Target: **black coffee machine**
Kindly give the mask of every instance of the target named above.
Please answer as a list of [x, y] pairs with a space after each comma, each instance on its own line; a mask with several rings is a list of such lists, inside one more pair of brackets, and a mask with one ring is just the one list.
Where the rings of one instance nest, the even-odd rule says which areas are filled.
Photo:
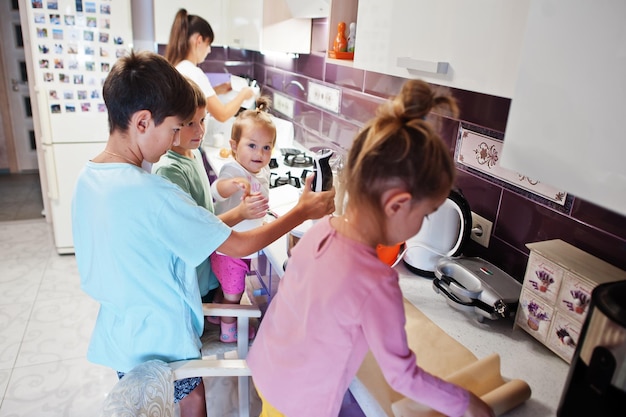
[[557, 417], [584, 416], [623, 417], [625, 413], [626, 401], [626, 280], [598, 285], [592, 292], [592, 299], [589, 312], [581, 331], [581, 336], [573, 358], [566, 383], [557, 412]]

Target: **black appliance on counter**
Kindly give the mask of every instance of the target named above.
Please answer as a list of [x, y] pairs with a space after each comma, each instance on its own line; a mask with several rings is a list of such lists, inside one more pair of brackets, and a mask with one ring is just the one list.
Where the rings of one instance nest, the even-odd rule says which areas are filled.
[[580, 339], [573, 357], [568, 376], [557, 412], [557, 417], [583, 416], [622, 417], [626, 412], [626, 280], [598, 285], [592, 292], [590, 308], [582, 329]]

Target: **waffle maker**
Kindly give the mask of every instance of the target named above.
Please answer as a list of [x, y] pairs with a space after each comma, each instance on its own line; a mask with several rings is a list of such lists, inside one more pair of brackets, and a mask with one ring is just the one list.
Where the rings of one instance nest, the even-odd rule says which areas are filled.
[[512, 317], [516, 311], [522, 286], [519, 282], [502, 270], [483, 259], [476, 257], [465, 257], [451, 258], [447, 257], [440, 260], [437, 264], [434, 272], [433, 287], [434, 291], [444, 296], [451, 307], [474, 316], [481, 322], [486, 318], [494, 320]]

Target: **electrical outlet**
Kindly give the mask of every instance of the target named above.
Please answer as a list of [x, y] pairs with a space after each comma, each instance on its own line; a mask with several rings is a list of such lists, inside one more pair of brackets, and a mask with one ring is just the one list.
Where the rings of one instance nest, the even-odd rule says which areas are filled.
[[308, 82], [308, 88], [307, 101], [312, 104], [339, 114], [341, 97], [341, 90], [333, 88], [324, 85]]
[[274, 93], [274, 97], [273, 108], [277, 111], [288, 117], [288, 118], [293, 119], [294, 115], [294, 108], [295, 104], [294, 100], [284, 95], [278, 93]]
[[473, 212], [472, 213], [472, 222], [471, 239], [475, 241], [484, 247], [488, 247], [493, 224], [488, 220]]

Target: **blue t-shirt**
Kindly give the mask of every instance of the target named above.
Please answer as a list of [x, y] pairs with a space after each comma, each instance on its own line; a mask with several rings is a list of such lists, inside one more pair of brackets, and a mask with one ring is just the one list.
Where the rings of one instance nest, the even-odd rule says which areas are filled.
[[77, 181], [72, 205], [73, 237], [82, 289], [101, 304], [87, 355], [89, 360], [124, 372], [150, 359], [170, 361], [200, 357], [200, 342], [204, 321], [195, 268], [230, 236], [231, 229], [206, 209], [198, 206], [189, 195], [168, 180], [128, 164], [102, 164], [87, 162]]

